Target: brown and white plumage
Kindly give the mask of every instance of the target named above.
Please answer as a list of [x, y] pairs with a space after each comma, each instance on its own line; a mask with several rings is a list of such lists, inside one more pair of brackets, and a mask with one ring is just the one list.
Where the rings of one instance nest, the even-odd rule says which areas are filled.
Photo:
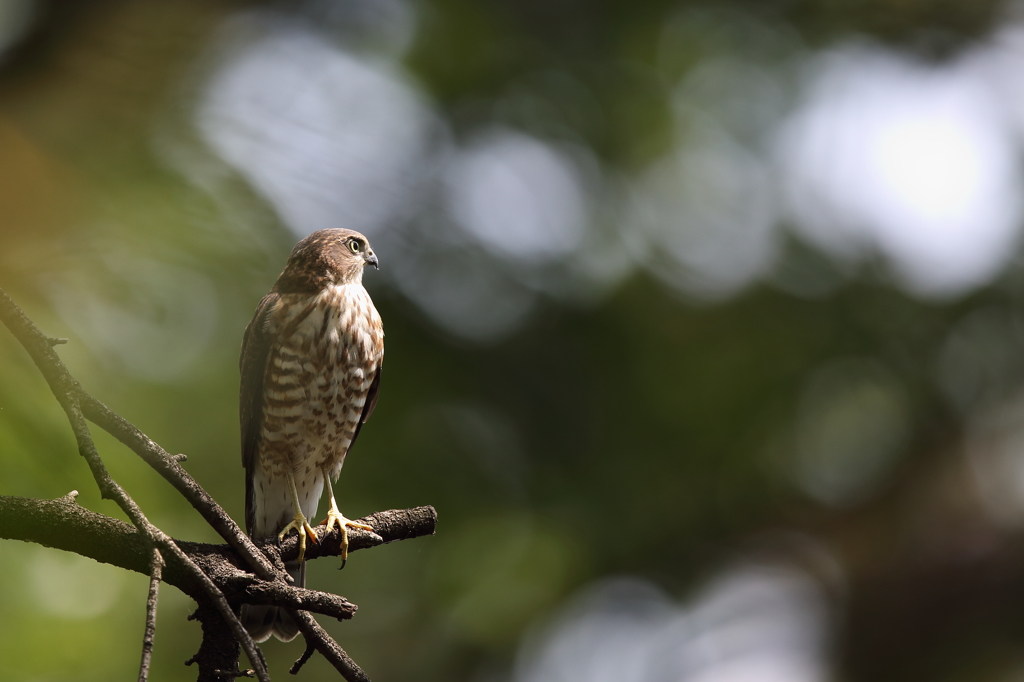
[[[331, 493], [327, 525], [339, 525], [347, 543], [346, 525], [353, 525], [338, 512], [329, 481], [337, 479], [348, 451], [376, 403], [383, 353], [382, 321], [362, 283], [364, 266], [378, 262], [366, 239], [357, 232], [341, 229], [318, 230], [297, 244], [273, 288], [260, 303], [244, 335], [240, 364], [241, 376], [240, 407], [243, 464], [246, 470], [246, 529], [253, 538], [299, 531], [301, 557], [289, 568], [299, 585], [304, 584], [303, 555], [306, 535], [313, 536], [307, 520], [314, 517], [325, 483]], [[258, 642], [273, 634], [286, 642], [297, 634], [297, 626], [285, 612], [274, 607], [245, 605], [241, 621]]]

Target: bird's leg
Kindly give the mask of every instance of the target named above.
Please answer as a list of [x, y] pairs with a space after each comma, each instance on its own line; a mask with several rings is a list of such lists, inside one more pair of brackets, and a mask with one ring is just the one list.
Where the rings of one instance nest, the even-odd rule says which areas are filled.
[[287, 475], [292, 498], [294, 513], [294, 518], [278, 535], [278, 542], [282, 541], [289, 531], [294, 529], [298, 532], [299, 538], [299, 552], [297, 560], [300, 564], [304, 558], [307, 534], [314, 543], [318, 542], [315, 533], [304, 514], [302, 513], [292, 471], [288, 471]]
[[375, 530], [370, 526], [353, 521], [348, 519], [342, 515], [337, 506], [328, 470], [326, 468], [322, 468], [326, 487], [329, 495], [330, 505], [324, 524], [325, 524], [329, 533], [335, 524], [338, 526], [342, 537], [341, 546], [342, 569], [347, 561], [348, 549], [348, 537], [347, 526], [371, 531]]

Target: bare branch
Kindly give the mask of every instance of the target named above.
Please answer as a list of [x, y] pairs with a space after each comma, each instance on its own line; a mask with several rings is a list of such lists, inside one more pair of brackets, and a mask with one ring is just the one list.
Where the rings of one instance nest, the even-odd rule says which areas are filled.
[[269, 674], [262, 654], [255, 642], [243, 626], [221, 591], [213, 582], [208, 575], [199, 568], [178, 546], [174, 541], [161, 532], [161, 547], [173, 553], [175, 557], [189, 568], [193, 577], [198, 579], [204, 590], [206, 599], [211, 601], [242, 647], [254, 668], [258, 679], [262, 682], [269, 682]]
[[143, 648], [138, 681], [147, 682], [155, 634], [159, 584], [160, 584], [164, 562], [158, 549], [152, 549], [150, 584], [147, 602], [147, 608], [146, 623], [143, 641]]
[[189, 620], [198, 620], [201, 624], [203, 636], [199, 650], [185, 665], [197, 663], [199, 669], [198, 682], [220, 682], [238, 677], [253, 677], [254, 670], [237, 671], [239, 656], [239, 643], [229, 632], [219, 611], [206, 600], [200, 600], [196, 611]]
[[111, 434], [137, 454], [178, 490], [203, 517], [246, 561], [261, 578], [272, 581], [278, 573], [256, 549], [248, 537], [231, 518], [180, 465], [178, 461], [136, 427], [87, 393], [71, 375], [53, 348], [53, 340], [42, 333], [4, 291], [0, 288], [0, 318], [25, 349], [43, 375], [58, 401], [63, 405], [69, 400], [78, 402], [85, 417]]
[[310, 659], [312, 655], [316, 650], [315, 646], [309, 640], [304, 637], [306, 644], [305, 650], [298, 660], [297, 659], [289, 670], [289, 674], [293, 675], [297, 675], [306, 662]]
[[[144, 537], [130, 524], [83, 508], [75, 502], [75, 492], [53, 501], [0, 495], [0, 539], [21, 540], [71, 552], [142, 574], [151, 574], [151, 554]], [[247, 602], [305, 609], [335, 618], [349, 618], [357, 608], [341, 596], [285, 584], [279, 581], [268, 583], [247, 572], [245, 565], [229, 545], [174, 541], [182, 553], [207, 576], [232, 604]], [[418, 507], [413, 509], [381, 511], [358, 520], [376, 529], [376, 533], [351, 531], [350, 553], [379, 544], [433, 534], [436, 514], [432, 507]], [[204, 586], [176, 556], [163, 556], [166, 564], [162, 569], [162, 580], [198, 600], [205, 597]], [[324, 543], [335, 550], [326, 552], [307, 547], [309, 560], [325, 556], [337, 556], [340, 543], [335, 529], [331, 535], [323, 534], [323, 527], [316, 527]], [[274, 559], [293, 559], [297, 554], [294, 537], [280, 552], [273, 542], [262, 540], [258, 542]]]
[[149, 549], [135, 527], [122, 521], [87, 510], [77, 504], [74, 498], [78, 493], [74, 492], [55, 500], [44, 500], [0, 495], [0, 538], [26, 541], [71, 552], [143, 574], [149, 574]]
[[101, 427], [135, 452], [186, 498], [208, 523], [246, 562], [257, 575], [266, 580], [274, 580], [279, 573], [256, 548], [250, 539], [220, 506], [191, 476], [180, 464], [178, 456], [172, 456], [133, 425], [79, 388], [83, 411], [88, 419]]
[[[28, 352], [67, 415], [81, 454], [86, 460], [104, 499], [113, 499], [128, 516], [134, 526], [80, 508], [75, 501], [77, 491], [52, 502], [0, 496], [0, 537], [26, 540], [71, 551], [151, 576], [139, 681], [147, 681], [153, 645], [159, 584], [162, 580], [175, 585], [198, 601], [196, 616], [203, 626], [203, 641], [199, 653], [188, 662], [199, 662], [199, 681], [254, 675], [264, 682], [270, 682], [263, 654], [241, 624], [233, 608], [243, 603], [278, 605], [288, 609], [301, 627], [308, 649], [292, 668], [297, 672], [315, 649], [320, 652], [351, 682], [369, 679], [307, 611], [311, 611], [342, 619], [351, 618], [357, 607], [343, 597], [293, 586], [282, 561], [297, 556], [297, 538], [289, 538], [281, 545], [266, 539], [258, 547], [180, 465], [185, 455], [171, 455], [134, 426], [84, 391], [52, 348], [67, 341], [45, 336], [0, 288], [0, 318]], [[177, 542], [151, 523], [128, 493], [109, 475], [93, 441], [86, 419], [100, 426], [124, 443], [173, 485], [226, 541], [228, 546]], [[430, 506], [413, 509], [378, 512], [363, 520], [374, 532], [352, 531], [349, 551], [433, 533], [437, 514]], [[318, 529], [319, 543], [307, 551], [307, 559], [340, 555], [341, 534]], [[239, 645], [245, 650], [254, 670], [236, 671]]]
[[[381, 511], [356, 520], [359, 523], [371, 526], [375, 531], [371, 532], [353, 528], [349, 528], [349, 552], [407, 539], [434, 534], [437, 521], [436, 510], [431, 506], [422, 506], [408, 509]], [[328, 533], [324, 525], [313, 527], [319, 542], [315, 544], [307, 544], [305, 555], [307, 559], [341, 555], [341, 534], [336, 529]], [[298, 555], [298, 536], [292, 533], [279, 544], [280, 557], [285, 561], [294, 560]], [[262, 538], [254, 541], [265, 552], [271, 551], [269, 546], [279, 547], [276, 538]]]
[[[14, 303], [4, 291], [0, 290], [0, 318], [31, 355], [69, 419], [81, 455], [86, 459], [103, 498], [114, 500], [144, 536], [151, 548], [159, 547], [166, 553], [173, 555], [195, 572], [194, 577], [202, 583], [207, 592], [207, 597], [218, 609], [249, 657], [261, 682], [270, 682], [269, 674], [255, 643], [243, 627], [221, 592], [199, 568], [184, 555], [171, 538], [150, 523], [133, 499], [109, 475], [92, 439], [81, 406], [83, 399], [100, 405], [90, 397], [71, 376], [53, 349], [50, 338], [44, 335]], [[161, 450], [160, 461], [178, 466], [176, 461]], [[126, 421], [117, 417], [123, 425], [132, 426]], [[150, 439], [145, 438], [154, 447], [158, 447]], [[104, 407], [105, 413], [116, 416]]]
[[[317, 622], [309, 612], [289, 610], [289, 614], [295, 619], [306, 640], [307, 647], [312, 646], [326, 658], [342, 675], [349, 682], [370, 682], [369, 678], [349, 656]], [[297, 666], [301, 667], [297, 661], [293, 668]], [[304, 654], [304, 658], [308, 659]]]

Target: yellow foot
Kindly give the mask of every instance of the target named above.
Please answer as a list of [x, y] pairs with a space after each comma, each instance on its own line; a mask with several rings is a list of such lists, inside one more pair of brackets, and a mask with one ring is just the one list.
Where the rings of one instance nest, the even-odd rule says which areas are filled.
[[278, 535], [278, 542], [282, 541], [287, 534], [292, 530], [297, 530], [299, 537], [299, 552], [297, 560], [300, 564], [304, 559], [307, 534], [314, 544], [318, 543], [317, 537], [305, 516], [300, 511], [296, 511], [293, 521], [288, 524]]
[[342, 569], [347, 561], [349, 541], [347, 528], [350, 527], [371, 531], [375, 530], [371, 526], [347, 519], [341, 513], [333, 503], [331, 508], [328, 512], [327, 517], [321, 525], [325, 524], [329, 533], [336, 524], [341, 532], [342, 539], [341, 544], [341, 549]]

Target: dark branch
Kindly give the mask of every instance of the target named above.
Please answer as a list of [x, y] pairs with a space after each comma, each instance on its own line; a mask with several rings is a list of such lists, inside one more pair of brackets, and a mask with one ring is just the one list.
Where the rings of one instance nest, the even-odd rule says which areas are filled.
[[[269, 674], [254, 641], [242, 625], [221, 592], [213, 583], [178, 547], [173, 540], [150, 522], [128, 493], [109, 475], [91, 437], [82, 406], [86, 401], [102, 406], [85, 392], [56, 355], [51, 340], [36, 327], [6, 293], [0, 290], [0, 318], [28, 352], [42, 373], [55, 397], [66, 413], [77, 442], [79, 452], [86, 460], [103, 498], [114, 500], [145, 538], [148, 549], [160, 548], [164, 553], [177, 559], [190, 571], [206, 592], [205, 598], [215, 605], [250, 659], [261, 682], [270, 682]], [[142, 437], [140, 432], [127, 422], [103, 407], [105, 416], [115, 416], [122, 427], [129, 426]], [[177, 464], [170, 456], [163, 452], [162, 461]], [[157, 448], [153, 442], [145, 438], [148, 443]]]
[[[422, 506], [408, 509], [381, 511], [356, 520], [374, 528], [374, 533], [352, 528], [348, 530], [349, 540], [349, 552], [407, 539], [434, 534], [437, 521], [436, 510], [431, 506]], [[338, 531], [326, 532], [325, 526], [315, 526], [314, 530], [319, 541], [317, 544], [307, 543], [305, 555], [307, 559], [341, 555], [341, 536]], [[294, 560], [298, 555], [298, 535], [291, 534], [280, 543], [280, 558], [285, 561]], [[278, 550], [276, 538], [263, 538], [255, 540], [257, 546], [265, 552]]]
[[85, 391], [71, 375], [55, 351], [51, 339], [41, 332], [4, 291], [0, 288], [0, 318], [28, 353], [44, 377], [58, 401], [63, 405], [70, 400], [78, 403], [84, 416], [111, 434], [143, 459], [178, 490], [203, 517], [246, 561], [260, 577], [271, 581], [279, 573], [255, 547], [247, 536], [231, 518], [179, 464], [176, 457], [171, 455], [132, 424], [115, 413]]
[[156, 627], [156, 613], [158, 601], [158, 593], [164, 562], [158, 549], [152, 549], [150, 584], [147, 602], [147, 608], [146, 623], [143, 641], [143, 648], [138, 681], [147, 682], [148, 678]]
[[316, 651], [316, 647], [307, 640], [306, 643], [306, 647], [302, 655], [293, 664], [288, 673], [292, 675], [297, 675], [300, 670]]
[[[151, 557], [145, 540], [133, 526], [122, 521], [93, 512], [78, 505], [72, 493], [54, 501], [0, 495], [0, 539], [20, 540], [69, 551], [148, 576], [151, 571]], [[231, 604], [246, 602], [304, 609], [339, 619], [350, 618], [356, 609], [354, 604], [337, 595], [275, 582], [269, 583], [244, 570], [244, 564], [230, 546], [178, 541], [181, 552], [205, 573]], [[376, 532], [350, 531], [350, 552], [390, 542], [433, 534], [436, 514], [431, 506], [402, 510], [389, 510], [376, 513], [358, 520], [374, 528]], [[202, 585], [177, 557], [168, 556], [162, 571], [162, 580], [198, 599], [207, 596]], [[326, 536], [322, 527], [317, 527], [318, 534], [324, 539], [314, 553], [307, 546], [307, 557], [339, 556], [340, 542], [337, 530]], [[297, 542], [293, 539], [286, 541], [280, 555], [274, 543], [266, 542], [266, 550], [276, 557], [291, 560], [297, 555]]]
[[190, 620], [200, 620], [203, 635], [200, 648], [196, 655], [187, 661], [185, 665], [198, 664], [199, 669], [198, 682], [221, 682], [239, 677], [253, 677], [255, 670], [237, 671], [239, 656], [239, 643], [226, 632], [226, 624], [217, 609], [213, 608], [206, 600], [198, 601], [198, 608]]
[[295, 619], [306, 640], [307, 647], [312, 646], [336, 668], [348, 682], [370, 682], [369, 678], [348, 655], [315, 620], [308, 612], [289, 610], [290, 615]]
[[208, 523], [246, 562], [257, 575], [266, 580], [273, 580], [279, 573], [256, 548], [248, 537], [234, 521], [179, 463], [179, 456], [171, 455], [129, 422], [113, 412], [100, 402], [83, 392], [82, 408], [87, 418], [101, 427], [135, 452], [186, 498]]
[[[147, 681], [153, 644], [159, 583], [163, 580], [180, 588], [199, 602], [196, 614], [204, 629], [201, 649], [188, 663], [199, 663], [199, 681], [256, 675], [262, 682], [269, 682], [266, 662], [258, 648], [235, 614], [240, 603], [271, 604], [287, 608], [304, 634], [308, 649], [292, 668], [296, 673], [315, 650], [321, 652], [349, 682], [369, 682], [365, 674], [308, 612], [312, 611], [341, 619], [351, 618], [357, 607], [340, 596], [292, 586], [282, 560], [297, 557], [297, 539], [293, 536], [280, 545], [271, 539], [256, 545], [180, 465], [185, 455], [170, 455], [146, 435], [83, 390], [52, 348], [67, 341], [45, 336], [4, 292], [0, 289], [0, 318], [30, 355], [69, 418], [81, 455], [86, 459], [103, 497], [115, 500], [134, 526], [81, 508], [75, 503], [76, 491], [53, 502], [0, 496], [0, 538], [20, 539], [70, 551], [151, 576], [139, 681]], [[221, 546], [176, 541], [151, 524], [131, 497], [110, 477], [91, 437], [86, 419], [100, 426], [130, 448], [174, 486], [229, 544]], [[434, 533], [436, 514], [432, 506], [380, 512], [360, 520], [374, 530], [352, 532], [348, 551]], [[306, 552], [307, 559], [341, 554], [341, 534], [318, 528], [319, 543]], [[255, 670], [237, 671], [239, 644], [245, 651]]]

